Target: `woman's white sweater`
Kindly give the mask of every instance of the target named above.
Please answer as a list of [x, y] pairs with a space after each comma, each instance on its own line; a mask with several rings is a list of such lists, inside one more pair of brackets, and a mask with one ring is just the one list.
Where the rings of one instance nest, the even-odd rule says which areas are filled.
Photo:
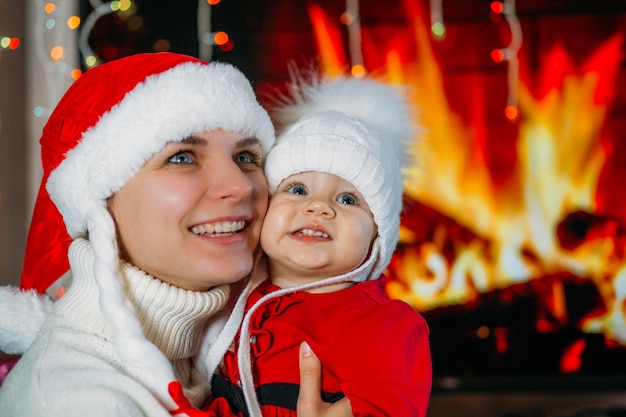
[[[127, 374], [122, 359], [111, 341], [112, 332], [100, 309], [98, 288], [93, 275], [93, 257], [88, 240], [78, 239], [71, 244], [69, 256], [73, 276], [70, 288], [58, 302], [41, 327], [33, 343], [10, 373], [0, 389], [0, 416], [5, 417], [86, 417], [129, 417], [133, 416], [170, 417], [169, 413], [146, 388]], [[208, 381], [194, 366], [194, 357], [199, 351], [212, 318], [228, 301], [229, 289], [227, 285], [216, 287], [207, 292], [188, 291], [165, 283], [128, 264], [123, 264], [124, 294], [134, 308], [146, 338], [162, 351], [171, 363], [176, 377], [184, 387], [188, 397], [198, 405], [208, 388]]]

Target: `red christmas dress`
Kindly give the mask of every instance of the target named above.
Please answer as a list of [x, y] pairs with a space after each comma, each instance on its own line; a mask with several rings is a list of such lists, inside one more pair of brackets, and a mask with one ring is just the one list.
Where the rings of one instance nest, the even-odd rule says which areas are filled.
[[[323, 364], [323, 395], [326, 400], [333, 402], [345, 396], [349, 398], [354, 416], [383, 416], [422, 417], [426, 415], [432, 380], [432, 371], [427, 324], [421, 315], [404, 302], [387, 298], [384, 289], [384, 278], [356, 284], [341, 291], [326, 293], [297, 292], [268, 300], [255, 311], [250, 321], [250, 347], [251, 367], [258, 399], [264, 416], [296, 416], [295, 408], [299, 384], [299, 345], [306, 340]], [[236, 353], [228, 351], [225, 356], [221, 376], [216, 376], [213, 383], [213, 395], [226, 397], [235, 410], [247, 415], [242, 394], [238, 387], [239, 371]], [[253, 292], [248, 300], [246, 311], [265, 295], [278, 290], [268, 279]]]

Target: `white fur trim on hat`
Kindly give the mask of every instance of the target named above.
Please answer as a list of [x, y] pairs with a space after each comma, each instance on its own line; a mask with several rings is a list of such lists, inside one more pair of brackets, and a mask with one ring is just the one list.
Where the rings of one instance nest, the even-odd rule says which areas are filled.
[[205, 65], [194, 63], [184, 63], [158, 74], [149, 76], [134, 88], [115, 106], [101, 117], [96, 125], [84, 133], [80, 143], [67, 153], [66, 159], [51, 174], [46, 186], [53, 201], [63, 216], [69, 234], [73, 237], [85, 235], [87, 216], [94, 204], [101, 204], [124, 185], [151, 156], [163, 148], [167, 143], [180, 141], [192, 134], [219, 128], [229, 131], [233, 131], [259, 138], [267, 151], [274, 141], [274, 130], [268, 115], [258, 103], [249, 82], [243, 74], [228, 64], [216, 63]]

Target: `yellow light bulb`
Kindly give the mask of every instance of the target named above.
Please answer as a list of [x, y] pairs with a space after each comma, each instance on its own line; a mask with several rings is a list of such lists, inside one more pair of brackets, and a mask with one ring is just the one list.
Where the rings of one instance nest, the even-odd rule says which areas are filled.
[[71, 29], [77, 29], [80, 24], [81, 19], [77, 16], [72, 16], [68, 18], [67, 23], [68, 27]]
[[54, 61], [58, 61], [63, 57], [64, 53], [64, 48], [60, 46], [56, 46], [51, 49], [50, 54], [52, 58]]

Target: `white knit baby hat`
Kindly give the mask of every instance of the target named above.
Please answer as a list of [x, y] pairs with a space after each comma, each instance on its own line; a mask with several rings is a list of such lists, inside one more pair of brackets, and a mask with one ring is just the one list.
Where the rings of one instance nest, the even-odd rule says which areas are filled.
[[291, 99], [274, 110], [278, 127], [283, 126], [273, 149], [269, 153], [266, 164], [266, 173], [272, 194], [281, 182], [293, 174], [309, 171], [319, 171], [336, 175], [353, 184], [366, 199], [379, 231], [372, 250], [373, 263], [372, 270], [365, 279], [377, 279], [387, 266], [398, 241], [404, 181], [403, 169], [407, 162], [408, 144], [414, 140], [417, 132], [407, 101], [406, 91], [402, 88], [370, 78], [339, 77], [331, 80], [315, 78], [306, 82], [298, 78], [291, 84]]
[[274, 130], [268, 114], [258, 103], [250, 83], [241, 72], [228, 64], [204, 62], [196, 58], [174, 53], [148, 53], [135, 55], [100, 65], [85, 72], [66, 92], [50, 117], [41, 137], [43, 176], [33, 215], [27, 243], [21, 288], [43, 291], [69, 269], [67, 255], [71, 239], [78, 237], [89, 237], [94, 254], [94, 274], [100, 293], [100, 304], [105, 317], [111, 322], [114, 333], [114, 341], [129, 373], [144, 384], [170, 410], [177, 408], [168, 391], [168, 384], [175, 378], [170, 363], [157, 348], [146, 340], [134, 311], [123, 298], [115, 225], [107, 207], [107, 199], [121, 188], [143, 165], [151, 156], [161, 150], [167, 143], [180, 141], [192, 134], [220, 128], [259, 138], [267, 151], [274, 143]]

